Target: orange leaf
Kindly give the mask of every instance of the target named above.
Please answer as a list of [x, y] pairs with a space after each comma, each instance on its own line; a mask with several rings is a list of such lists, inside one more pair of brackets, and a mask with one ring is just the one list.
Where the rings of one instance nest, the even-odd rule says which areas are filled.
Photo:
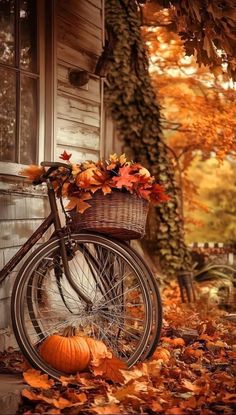
[[112, 180], [116, 185], [116, 187], [120, 189], [123, 187], [128, 188], [126, 189], [131, 189], [134, 183], [140, 180], [139, 179], [138, 177], [131, 174], [132, 170], [130, 166], [124, 166], [119, 169], [118, 176], [112, 178]]
[[49, 398], [45, 396], [41, 393], [36, 393], [27, 389], [24, 389], [22, 392], [22, 396], [23, 396], [30, 400], [35, 401], [42, 401], [52, 405], [57, 408], [61, 409], [68, 408], [74, 406], [78, 406], [82, 404], [78, 403], [74, 404], [68, 400], [61, 397], [57, 398], [59, 399], [53, 398]]
[[91, 207], [88, 203], [85, 202], [85, 200], [88, 200], [92, 198], [93, 197], [89, 194], [91, 193], [83, 193], [79, 195], [78, 196], [78, 197], [73, 196], [69, 198], [69, 202], [66, 206], [65, 208], [68, 210], [71, 210], [76, 209], [76, 211], [82, 214], [85, 210]]
[[34, 180], [38, 178], [43, 174], [44, 170], [44, 168], [40, 166], [36, 165], [31, 165], [27, 167], [19, 172], [19, 175], [28, 177], [30, 180]]
[[128, 384], [123, 387], [119, 388], [114, 394], [115, 398], [121, 402], [125, 401], [125, 400], [129, 399], [130, 396], [135, 396], [140, 398], [140, 393], [142, 392], [146, 393], [147, 391], [147, 382], [143, 382], [139, 380], [131, 380]]
[[182, 409], [178, 407], [173, 407], [169, 409], [165, 412], [166, 414], [167, 415], [185, 415], [185, 411]]
[[126, 366], [124, 362], [117, 358], [113, 356], [112, 358], [106, 358], [108, 357], [99, 360], [99, 364], [97, 365], [93, 364], [92, 366], [92, 370], [95, 376], [102, 376], [106, 379], [111, 380], [116, 383], [122, 383], [124, 379], [123, 375], [120, 370], [125, 369], [126, 369]]
[[156, 413], [161, 412], [163, 411], [163, 407], [157, 402], [156, 401], [152, 401], [149, 406], [150, 406], [150, 407], [153, 412], [158, 412]]
[[163, 337], [160, 339], [164, 342], [169, 344], [174, 347], [180, 347], [178, 346], [182, 347], [185, 346], [185, 342], [184, 339], [180, 338], [174, 338], [174, 339], [167, 337]]
[[100, 340], [95, 339], [88, 337], [86, 337], [86, 341], [89, 347], [91, 355], [91, 364], [97, 366], [99, 366], [101, 358], [102, 359], [107, 358], [111, 359], [112, 357], [112, 353], [109, 351], [108, 350], [106, 345]]
[[199, 386], [194, 384], [186, 379], [185, 378], [182, 382], [182, 386], [188, 390], [194, 392], [198, 393], [202, 388]]
[[164, 362], [168, 362], [169, 361], [171, 356], [169, 351], [167, 349], [163, 348], [157, 348], [154, 353], [152, 357], [154, 360], [158, 360], [160, 359], [164, 361]]
[[93, 412], [96, 414], [107, 415], [117, 415], [121, 414], [120, 406], [112, 404], [114, 405], [99, 406], [97, 407], [92, 407], [91, 410]]
[[195, 349], [188, 347], [190, 348], [186, 348], [184, 354], [188, 356], [196, 358], [200, 358], [202, 357], [204, 353], [203, 350], [199, 349]]
[[28, 371], [23, 373], [23, 375], [25, 382], [29, 384], [31, 387], [36, 388], [40, 388], [45, 390], [49, 389], [54, 385], [54, 381], [53, 380], [48, 378], [48, 375], [44, 374], [42, 374], [38, 371], [34, 369], [29, 369]]

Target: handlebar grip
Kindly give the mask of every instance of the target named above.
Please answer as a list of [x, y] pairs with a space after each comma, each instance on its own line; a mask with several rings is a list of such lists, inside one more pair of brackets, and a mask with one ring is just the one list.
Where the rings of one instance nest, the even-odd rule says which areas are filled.
[[72, 170], [72, 166], [68, 164], [60, 162], [44, 161], [40, 163], [42, 167], [47, 167], [51, 168], [51, 167], [55, 169], [61, 167], [66, 168], [71, 171]]

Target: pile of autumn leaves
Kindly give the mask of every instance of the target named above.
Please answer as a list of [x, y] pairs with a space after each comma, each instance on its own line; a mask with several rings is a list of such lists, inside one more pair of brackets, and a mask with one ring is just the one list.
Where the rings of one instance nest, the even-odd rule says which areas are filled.
[[221, 414], [233, 415], [236, 401], [235, 385], [236, 333], [236, 326], [224, 319], [224, 314], [216, 308], [209, 310], [202, 303], [190, 307], [180, 303], [177, 287], [175, 285], [164, 292], [164, 321], [161, 341], [151, 360], [139, 364], [129, 370], [124, 367], [123, 363], [116, 359], [103, 359], [90, 367], [90, 371], [66, 378], [62, 378], [60, 382], [56, 382], [44, 375], [31, 369], [24, 373], [24, 379], [31, 387], [22, 391], [23, 403], [19, 413], [24, 415], [41, 414], [66, 414], [70, 415], [85, 414], [151, 414], [181, 415], [186, 414], [206, 415]]
[[[110, 155], [109, 160], [90, 161], [86, 161], [79, 163], [71, 163], [70, 159], [72, 155], [64, 151], [59, 158], [66, 162], [71, 168], [72, 174], [68, 177], [68, 170], [60, 166], [50, 177], [53, 179], [54, 188], [57, 196], [66, 198], [69, 202], [66, 207], [67, 210], [76, 209], [77, 212], [82, 213], [91, 206], [88, 201], [91, 200], [94, 194], [99, 190], [105, 196], [115, 191], [120, 191], [132, 194], [155, 205], [169, 200], [169, 196], [165, 192], [163, 186], [155, 182], [154, 176], [151, 176], [150, 172], [139, 163], [127, 160], [125, 154], [118, 156], [115, 154]], [[45, 171], [44, 167], [34, 165], [30, 165], [19, 173], [33, 181], [44, 175]]]

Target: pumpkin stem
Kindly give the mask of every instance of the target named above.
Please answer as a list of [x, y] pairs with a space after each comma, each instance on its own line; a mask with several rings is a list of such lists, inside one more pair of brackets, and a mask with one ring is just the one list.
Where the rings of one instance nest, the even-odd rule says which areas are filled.
[[73, 326], [67, 326], [64, 330], [62, 334], [63, 337], [72, 337], [76, 335], [76, 328]]

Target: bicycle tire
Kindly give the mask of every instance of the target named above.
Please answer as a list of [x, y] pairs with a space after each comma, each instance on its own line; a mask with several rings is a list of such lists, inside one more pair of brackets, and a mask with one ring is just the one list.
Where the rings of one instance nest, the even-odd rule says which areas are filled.
[[139, 262], [139, 264], [143, 270], [144, 279], [148, 275], [147, 281], [150, 286], [150, 293], [152, 296], [152, 298], [153, 322], [152, 336], [150, 336], [149, 343], [149, 349], [146, 358], [150, 358], [153, 354], [155, 350], [158, 345], [160, 339], [162, 326], [162, 319], [163, 315], [162, 302], [158, 284], [151, 270], [144, 259], [143, 259], [139, 253], [130, 246], [125, 247], [134, 258], [136, 262]]
[[[44, 335], [42, 329], [42, 321], [35, 317], [38, 329], [37, 331], [32, 323], [32, 318], [27, 322], [25, 311], [30, 314], [30, 307], [34, 308], [33, 297], [34, 293], [33, 290], [36, 290], [37, 301], [39, 304], [38, 293], [39, 288], [35, 285], [35, 281], [39, 284], [40, 277], [45, 278], [44, 274], [38, 276], [36, 281], [35, 273], [39, 272], [40, 266], [44, 264], [46, 271], [53, 269], [53, 263], [55, 256], [59, 254], [59, 241], [55, 239], [47, 242], [37, 249], [27, 260], [24, 264], [17, 277], [13, 289], [11, 306], [13, 330], [19, 345], [25, 357], [32, 366], [47, 373], [55, 378], [59, 378], [63, 373], [53, 368], [41, 358], [36, 346], [31, 342], [29, 330], [26, 325], [31, 323], [37, 336], [43, 341]], [[81, 248], [86, 244], [90, 244], [97, 247], [101, 252], [105, 253], [107, 248], [107, 254], [111, 255], [117, 268], [119, 261], [124, 261], [123, 266], [129, 267], [133, 274], [129, 279], [124, 274], [122, 285], [126, 279], [126, 290], [125, 294], [130, 302], [128, 295], [131, 290], [128, 284], [131, 284], [132, 278], [136, 278], [139, 285], [140, 295], [143, 299], [143, 306], [145, 310], [145, 323], [143, 327], [143, 332], [138, 343], [128, 355], [124, 353], [123, 357], [129, 367], [133, 365], [139, 360], [145, 359], [149, 354], [158, 335], [152, 336], [150, 341], [150, 335], [153, 331], [153, 305], [150, 299], [150, 287], [154, 290], [153, 282], [141, 260], [133, 252], [130, 247], [122, 246], [122, 244], [99, 235], [90, 234], [74, 234], [71, 237], [77, 246], [77, 254], [81, 252]], [[104, 309], [100, 305], [100, 313], [105, 320], [109, 320]], [[119, 331], [125, 331], [124, 327], [119, 327], [120, 321], [117, 320], [116, 323]], [[66, 295], [68, 303], [72, 301], [71, 296]], [[140, 324], [141, 319], [136, 319], [136, 323]], [[124, 317], [131, 322], [131, 317]], [[99, 296], [102, 292], [100, 284]], [[121, 283], [118, 280], [116, 287]], [[105, 294], [109, 294], [110, 288]], [[89, 259], [84, 259], [85, 263]], [[51, 264], [51, 269], [49, 266], [49, 261]], [[57, 267], [61, 269], [61, 264]], [[146, 273], [145, 279], [143, 273]], [[107, 271], [102, 271], [106, 274]]]

